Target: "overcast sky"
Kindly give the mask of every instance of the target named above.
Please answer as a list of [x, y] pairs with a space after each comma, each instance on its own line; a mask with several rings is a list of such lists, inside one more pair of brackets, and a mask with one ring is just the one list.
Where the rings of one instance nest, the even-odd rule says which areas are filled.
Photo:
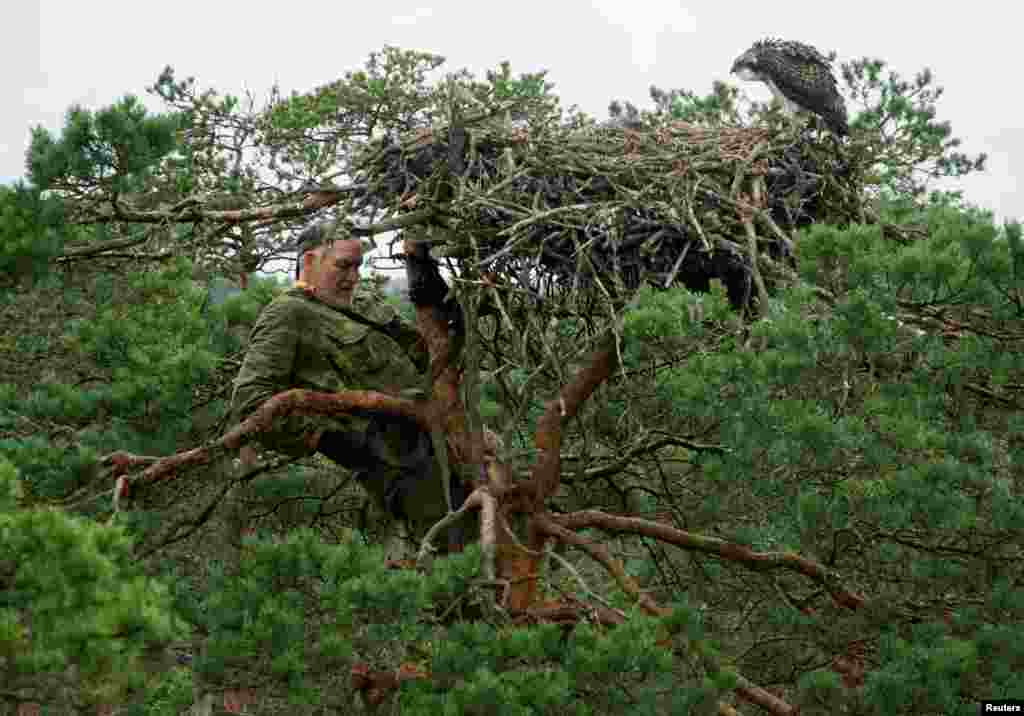
[[[728, 80], [732, 60], [755, 40], [769, 35], [806, 42], [824, 51], [837, 50], [840, 61], [867, 55], [882, 58], [908, 78], [928, 65], [947, 92], [939, 107], [939, 119], [949, 119], [968, 153], [988, 152], [989, 171], [963, 182], [968, 198], [1004, 218], [1024, 218], [1024, 195], [1018, 191], [1017, 176], [1024, 173], [1024, 100], [1017, 86], [1022, 27], [1014, 4], [987, 0], [953, 4], [899, 0], [865, 0], [844, 3], [783, 0], [772, 3], [648, 0], [518, 0], [514, 2], [338, 2], [257, 3], [228, 0], [178, 0], [168, 3], [119, 0], [5, 0], [0, 36], [7, 55], [0, 74], [7, 101], [0, 117], [0, 182], [23, 176], [25, 148], [33, 125], [58, 129], [70, 104], [100, 108], [131, 92], [141, 96], [167, 63], [181, 76], [195, 75], [202, 86], [236, 94], [250, 89], [262, 97], [275, 81], [285, 92], [310, 90], [362, 65], [368, 54], [388, 44], [434, 52], [447, 58], [447, 70], [465, 67], [479, 74], [509, 59], [514, 72], [547, 69], [565, 106], [575, 104], [602, 118], [610, 99], [628, 99], [644, 108], [649, 85], [706, 92], [714, 79]], [[755, 99], [769, 98], [763, 85], [743, 83]]]

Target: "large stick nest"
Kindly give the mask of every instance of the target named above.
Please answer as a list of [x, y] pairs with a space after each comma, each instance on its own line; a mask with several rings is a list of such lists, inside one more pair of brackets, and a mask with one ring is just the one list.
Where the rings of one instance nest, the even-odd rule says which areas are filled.
[[815, 222], [845, 223], [859, 215], [862, 191], [835, 138], [784, 122], [760, 128], [701, 127], [679, 122], [652, 123], [638, 128], [587, 124], [515, 127], [509, 122], [425, 129], [408, 138], [384, 140], [368, 159], [363, 179], [369, 187], [360, 206], [435, 208], [440, 226], [433, 234], [449, 254], [484, 270], [522, 279], [527, 273], [534, 291], [584, 290], [596, 284], [619, 300], [646, 281], [662, 287], [678, 282], [694, 290], [707, 290], [712, 279], [722, 280], [735, 307], [746, 306], [752, 296], [751, 226], [755, 227], [758, 252], [768, 266], [791, 260], [793, 229]]

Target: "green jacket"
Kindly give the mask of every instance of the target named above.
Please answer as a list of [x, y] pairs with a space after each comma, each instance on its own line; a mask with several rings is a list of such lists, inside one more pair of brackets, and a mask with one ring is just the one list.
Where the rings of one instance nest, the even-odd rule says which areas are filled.
[[[426, 349], [413, 327], [401, 323], [393, 308], [358, 291], [351, 308], [377, 323], [389, 323], [394, 330], [395, 339], [356, 322], [307, 296], [302, 289], [291, 289], [266, 306], [252, 330], [245, 359], [234, 384], [232, 411], [235, 422], [243, 420], [274, 394], [295, 388], [326, 392], [342, 390], [371, 390], [394, 394], [423, 384], [413, 360], [425, 367], [427, 359]], [[304, 443], [305, 435], [317, 429], [363, 431], [369, 421], [355, 416], [332, 418], [295, 416], [278, 419], [272, 432], [262, 434], [259, 440], [265, 447], [294, 456], [310, 454]]]

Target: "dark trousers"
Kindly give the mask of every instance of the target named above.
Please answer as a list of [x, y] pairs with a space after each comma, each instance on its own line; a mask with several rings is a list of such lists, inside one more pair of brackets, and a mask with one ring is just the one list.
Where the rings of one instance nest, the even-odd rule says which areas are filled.
[[[414, 527], [427, 527], [443, 517], [446, 511], [430, 437], [410, 423], [397, 424], [390, 418], [386, 425], [376, 421], [363, 433], [325, 432], [321, 437], [316, 450], [334, 462], [353, 471], [356, 478], [367, 492], [378, 497], [382, 507], [396, 518], [407, 522]], [[450, 488], [452, 506], [458, 510], [468, 495], [468, 491], [457, 476], [452, 476]], [[464, 532], [458, 525], [448, 530], [448, 550], [459, 550], [464, 543]]]

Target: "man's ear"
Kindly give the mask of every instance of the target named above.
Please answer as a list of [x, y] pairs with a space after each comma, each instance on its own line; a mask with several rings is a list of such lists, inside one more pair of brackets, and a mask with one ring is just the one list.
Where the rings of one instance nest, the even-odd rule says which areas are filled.
[[308, 251], [303, 254], [303, 265], [301, 278], [308, 286], [315, 287], [318, 281], [319, 261], [319, 254], [315, 251]]

